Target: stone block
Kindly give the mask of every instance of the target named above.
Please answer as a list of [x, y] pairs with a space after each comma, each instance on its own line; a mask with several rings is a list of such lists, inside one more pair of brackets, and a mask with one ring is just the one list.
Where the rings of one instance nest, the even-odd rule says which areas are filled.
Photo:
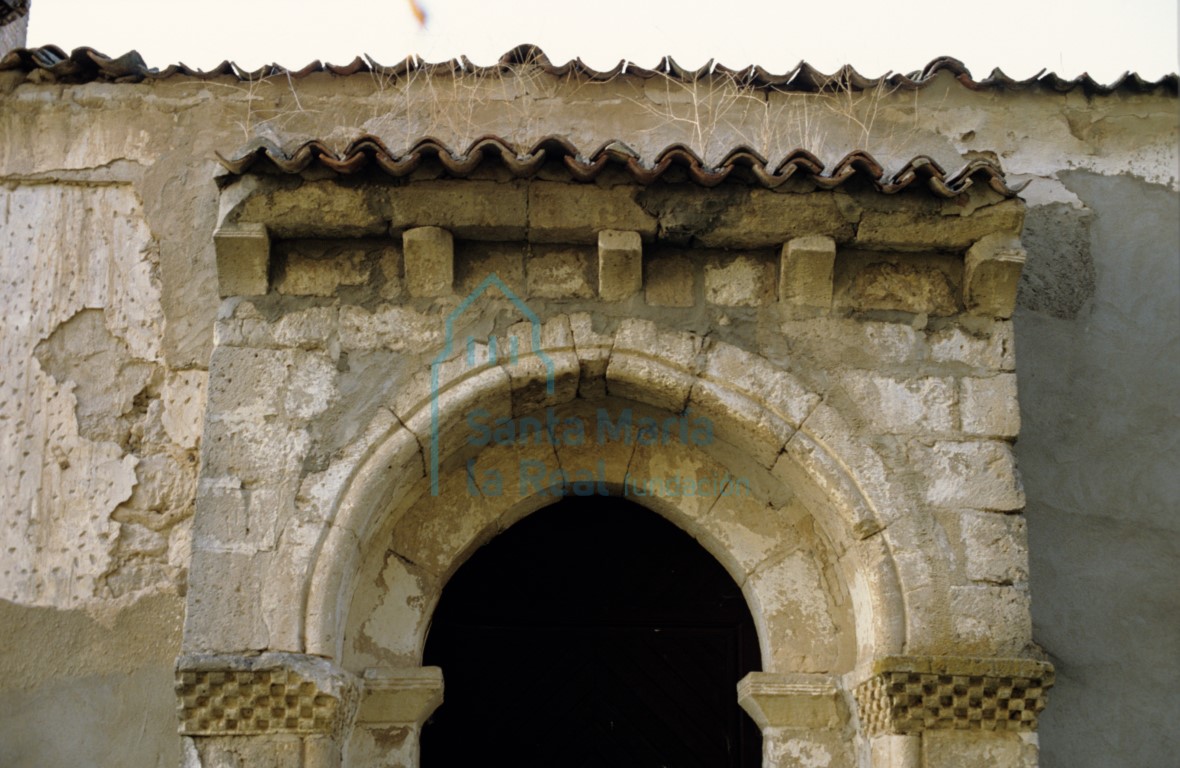
[[527, 231], [527, 185], [522, 182], [499, 182], [471, 179], [415, 182], [411, 185], [389, 188], [388, 193], [389, 208], [393, 229], [407, 229], [431, 226], [443, 227], [460, 239], [506, 241], [523, 239]]
[[594, 317], [588, 312], [570, 314], [570, 324], [580, 368], [579, 395], [584, 398], [600, 398], [606, 395], [605, 380], [606, 369], [614, 339], [612, 334], [597, 331], [594, 327]]
[[994, 441], [939, 441], [929, 445], [912, 442], [907, 451], [912, 464], [926, 479], [926, 498], [932, 504], [949, 508], [968, 508], [999, 511], [1016, 511], [1024, 506], [1025, 497], [1016, 469], [1014, 456], [1008, 443]]
[[654, 238], [657, 230], [657, 219], [642, 208], [636, 200], [638, 189], [630, 184], [608, 187], [591, 184], [573, 184], [539, 181], [535, 181], [528, 186], [528, 235], [532, 242], [595, 244], [601, 231], [611, 229], [637, 232], [644, 238]]
[[831, 237], [843, 243], [854, 235], [854, 220], [831, 193], [815, 192], [804, 195], [752, 188], [719, 211], [708, 211], [704, 219], [708, 224], [693, 236], [703, 247], [742, 248], [777, 247], [789, 239], [816, 234]]
[[366, 261], [366, 253], [359, 249], [349, 249], [318, 258], [302, 250], [294, 250], [288, 253], [280, 275], [276, 281], [275, 288], [277, 292], [287, 295], [316, 296], [333, 296], [341, 285], [350, 286], [363, 285], [369, 278], [369, 267]]
[[695, 304], [694, 279], [694, 265], [689, 257], [681, 255], [663, 254], [646, 259], [643, 266], [646, 303], [651, 306], [664, 307], [690, 307]]
[[969, 367], [994, 371], [1013, 371], [1015, 367], [1013, 327], [1010, 321], [1002, 321], [994, 324], [990, 333], [975, 334], [959, 327], [950, 327], [928, 334], [929, 359], [937, 363], [948, 363], [964, 365]]
[[238, 222], [257, 222], [265, 225], [275, 239], [356, 237], [384, 235], [388, 230], [389, 224], [386, 204], [383, 193], [374, 194], [374, 187], [341, 185], [332, 180], [305, 180], [299, 186], [278, 188], [251, 196], [242, 203], [238, 215]]
[[494, 274], [501, 282], [522, 299], [527, 296], [525, 279], [524, 250], [520, 244], [504, 244], [488, 242], [467, 242], [457, 246], [455, 268], [455, 291], [464, 296], [470, 295], [488, 276]]
[[865, 419], [873, 428], [887, 434], [930, 434], [949, 433], [955, 429], [956, 388], [954, 379], [939, 377], [920, 377], [902, 379], [861, 370], [852, 370], [842, 374], [839, 379], [840, 385], [859, 408]]
[[1017, 390], [1016, 373], [1002, 373], [989, 378], [963, 378], [960, 382], [960, 407], [963, 432], [969, 435], [985, 437], [1014, 438], [1019, 434], [1020, 418]]
[[878, 199], [872, 200], [862, 216], [856, 232], [855, 242], [858, 246], [904, 250], [964, 250], [983, 237], [997, 233], [1019, 234], [1023, 221], [1024, 205], [1018, 198], [966, 211], [951, 206], [939, 207], [932, 203], [916, 205], [912, 198], [902, 199]]
[[268, 289], [270, 242], [268, 231], [264, 224], [243, 223], [238, 225], [223, 225], [213, 234], [217, 261], [219, 295], [223, 298], [231, 296], [253, 296], [266, 294]]
[[1023, 652], [1032, 639], [1032, 625], [1028, 590], [1025, 586], [993, 585], [974, 585], [951, 587], [951, 606], [955, 648], [958, 653], [977, 653], [987, 655], [1015, 655]]
[[1026, 255], [1017, 236], [1009, 234], [997, 234], [982, 238], [968, 250], [964, 262], [965, 272], [963, 290], [963, 303], [972, 314], [1001, 318], [1010, 318], [1015, 308], [1017, 288]]
[[639, 233], [632, 231], [606, 230], [599, 233], [598, 244], [598, 281], [600, 298], [605, 301], [619, 301], [627, 299], [636, 294], [642, 287], [643, 270], [642, 263], [642, 243]]
[[733, 258], [712, 258], [705, 264], [704, 271], [705, 298], [709, 303], [722, 306], [749, 307], [762, 306], [773, 302], [774, 266], [770, 261], [751, 255], [740, 255]]
[[833, 288], [833, 273], [836, 250], [836, 243], [831, 237], [813, 235], [792, 239], [782, 246], [780, 261], [779, 296], [782, 301], [793, 305], [825, 309], [831, 307]]
[[[619, 327], [607, 371], [607, 387], [610, 395], [645, 403], [677, 413], [683, 412], [700, 366], [699, 357], [703, 342], [697, 335], [681, 332], [661, 332], [653, 322], [644, 320], [627, 320]], [[660, 357], [654, 360], [651, 353], [659, 349]]]
[[1000, 731], [985, 732], [977, 731], [935, 731], [922, 736], [923, 765], [953, 768], [992, 768], [997, 765], [1009, 768], [1038, 768], [1038, 748], [1035, 734]]
[[526, 278], [529, 297], [554, 299], [589, 298], [594, 297], [593, 272], [594, 251], [590, 248], [576, 247], [535, 247], [531, 255], [526, 258]]
[[829, 595], [822, 569], [815, 555], [807, 551], [797, 550], [777, 560], [760, 566], [747, 580], [746, 590], [757, 597], [758, 604], [751, 606], [755, 613], [762, 617], [772, 657], [763, 659], [764, 669], [785, 672], [823, 673], [833, 670], [838, 660], [843, 627], [838, 625], [829, 605]]
[[958, 298], [962, 267], [960, 262], [953, 257], [934, 254], [917, 254], [902, 256], [884, 253], [862, 252], [843, 253], [835, 271], [835, 301], [837, 305], [857, 311], [887, 310], [941, 316], [955, 315], [960, 309]]
[[960, 535], [963, 543], [964, 565], [967, 578], [974, 582], [1001, 585], [1024, 584], [1028, 579], [1027, 524], [1022, 515], [999, 515], [989, 512], [979, 512], [967, 510], [959, 514]]
[[403, 232], [403, 253], [406, 288], [412, 297], [435, 297], [451, 294], [454, 274], [454, 245], [451, 233], [438, 227], [420, 227]]
[[445, 323], [442, 317], [418, 311], [409, 307], [383, 304], [371, 312], [362, 307], [351, 305], [341, 307], [339, 321], [339, 341], [342, 348], [348, 351], [366, 351], [385, 349], [396, 352], [411, 350], [415, 351], [435, 348], [444, 342], [445, 332]]

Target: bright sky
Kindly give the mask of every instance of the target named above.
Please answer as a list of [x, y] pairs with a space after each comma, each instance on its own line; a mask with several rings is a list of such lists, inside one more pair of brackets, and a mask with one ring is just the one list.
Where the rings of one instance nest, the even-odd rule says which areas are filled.
[[1180, 68], [1177, 0], [983, 0], [979, 2], [858, 0], [748, 0], [728, 3], [715, 0], [513, 0], [417, 0], [428, 15], [427, 28], [418, 27], [409, 0], [82, 0], [32, 0], [29, 45], [90, 46], [112, 56], [136, 48], [153, 67], [180, 61], [205, 70], [228, 58], [251, 70], [271, 61], [297, 69], [315, 59], [343, 64], [363, 52], [388, 65], [413, 52], [433, 62], [463, 54], [484, 65], [519, 43], [536, 43], [557, 63], [579, 56], [596, 69], [611, 68], [621, 57], [651, 67], [666, 53], [686, 67], [697, 67], [711, 58], [734, 68], [757, 62], [772, 72], [785, 72], [803, 58], [826, 73], [848, 62], [867, 75], [914, 71], [941, 54], [962, 59], [979, 79], [998, 66], [1014, 77], [1029, 77], [1044, 67], [1070, 78], [1086, 71], [1103, 83], [1130, 69], [1152, 80]]

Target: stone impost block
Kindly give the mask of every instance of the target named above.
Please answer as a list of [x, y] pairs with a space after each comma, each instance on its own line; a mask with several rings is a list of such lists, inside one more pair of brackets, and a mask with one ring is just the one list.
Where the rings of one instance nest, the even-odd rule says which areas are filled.
[[442, 671], [438, 666], [400, 669], [369, 669], [365, 671], [363, 692], [357, 718], [358, 722], [369, 724], [421, 725], [443, 701], [444, 684]]
[[839, 729], [849, 717], [837, 679], [832, 675], [796, 673], [779, 674], [762, 672], [750, 672], [737, 683], [739, 704], [761, 728], [771, 727], [821, 729]]
[[356, 699], [357, 682], [352, 675], [322, 658], [292, 653], [264, 653], [253, 655], [204, 654], [183, 656], [177, 661], [175, 689], [178, 697], [179, 733], [190, 736], [256, 735], [281, 733], [296, 734], [334, 734], [348, 718]]
[[1010, 318], [1015, 308], [1017, 286], [1026, 256], [1018, 238], [1011, 235], [996, 234], [985, 237], [976, 242], [967, 252], [965, 259], [965, 275], [963, 291], [963, 302], [968, 311], [974, 314], [1002, 318]]
[[1054, 683], [1053, 665], [1035, 660], [1014, 658], [900, 657], [881, 658], [873, 663], [871, 676], [856, 687], [855, 695], [862, 725], [869, 735], [914, 733], [928, 730], [1031, 731], [1036, 729], [1038, 715], [1046, 705], [1046, 692]]
[[599, 279], [599, 295], [603, 301], [620, 301], [634, 296], [642, 287], [642, 246], [640, 234], [634, 231], [604, 230], [598, 235]]
[[218, 275], [219, 293], [220, 297], [263, 295], [267, 293], [269, 264], [270, 240], [265, 224], [242, 223], [235, 225], [225, 225], [215, 230], [214, 237]]
[[833, 273], [836, 249], [835, 241], [830, 237], [814, 235], [792, 239], [782, 246], [779, 291], [781, 301], [800, 306], [822, 308], [831, 307], [833, 288]]
[[412, 297], [433, 297], [446, 295], [451, 292], [454, 276], [454, 242], [450, 232], [437, 227], [421, 227], [407, 230], [403, 233], [403, 256], [406, 287]]

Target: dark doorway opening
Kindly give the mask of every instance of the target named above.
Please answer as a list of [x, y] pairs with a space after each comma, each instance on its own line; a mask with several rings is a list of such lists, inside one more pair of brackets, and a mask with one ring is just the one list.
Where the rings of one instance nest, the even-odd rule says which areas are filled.
[[691, 537], [651, 511], [617, 497], [568, 497], [526, 518], [477, 551], [447, 584], [431, 623], [423, 663], [444, 669], [445, 700], [422, 731], [421, 765], [425, 768], [488, 766], [587, 768], [754, 768], [761, 765], [761, 734], [736, 702], [736, 681], [761, 666], [755, 627], [741, 592], [725, 570]]

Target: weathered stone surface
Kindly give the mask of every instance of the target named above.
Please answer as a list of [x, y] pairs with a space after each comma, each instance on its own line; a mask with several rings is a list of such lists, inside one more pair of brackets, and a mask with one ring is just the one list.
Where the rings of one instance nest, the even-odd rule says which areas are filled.
[[447, 295], [451, 292], [454, 276], [454, 247], [452, 233], [437, 227], [421, 227], [407, 230], [403, 234], [403, 254], [405, 277], [405, 285], [411, 296], [420, 297], [431, 297]]
[[[685, 333], [661, 332], [653, 322], [639, 320], [626, 320], [619, 328], [607, 370], [607, 389], [612, 396], [635, 400], [676, 413], [683, 411], [700, 364], [698, 357], [702, 348], [702, 340], [694, 334]], [[657, 362], [650, 357], [650, 350], [661, 349], [661, 359]]]
[[796, 551], [760, 567], [748, 578], [748, 588], [756, 597], [755, 610], [764, 617], [765, 631], [776, 640], [771, 649], [771, 658], [762, 660], [764, 668], [770, 671], [820, 673], [831, 671], [838, 660], [839, 629], [828, 604], [828, 594], [823, 585], [823, 576], [814, 556], [802, 551]]
[[963, 303], [970, 312], [991, 317], [1010, 318], [1015, 307], [1017, 290], [1026, 255], [1018, 236], [1013, 233], [991, 235], [981, 238], [966, 253], [963, 289]]
[[733, 257], [715, 257], [706, 262], [704, 270], [705, 301], [722, 306], [755, 307], [771, 303], [774, 295], [774, 265], [770, 260], [744, 254]]
[[354, 249], [336, 253], [331, 253], [319, 258], [300, 250], [293, 250], [286, 255], [280, 276], [276, 281], [275, 288], [280, 294], [314, 296], [333, 296], [341, 285], [350, 286], [361, 285], [368, 281], [370, 275], [365, 250]]
[[456, 292], [463, 296], [470, 295], [489, 275], [493, 275], [518, 296], [524, 298], [529, 295], [526, 289], [524, 249], [518, 244], [472, 243], [464, 243], [456, 245], [455, 279]]
[[339, 184], [334, 181], [308, 181], [297, 185], [272, 189], [248, 196], [236, 212], [236, 217], [222, 224], [223, 230], [231, 223], [243, 228], [251, 224], [263, 224], [273, 238], [342, 237], [357, 237], [383, 234], [388, 230], [389, 219], [384, 198], [372, 188]]
[[986, 512], [965, 511], [960, 514], [959, 524], [965, 559], [964, 565], [967, 578], [974, 582], [1002, 585], [1023, 584], [1028, 581], [1028, 560], [1026, 523], [1024, 517], [1019, 515], [998, 515]]
[[527, 257], [525, 267], [529, 297], [556, 299], [589, 298], [595, 295], [593, 279], [594, 251], [589, 248], [565, 248], [534, 246], [531, 255]]
[[1023, 222], [1024, 206], [1020, 200], [1008, 200], [968, 212], [950, 205], [939, 208], [937, 204], [925, 203], [911, 208], [894, 200], [873, 200], [873, 208], [865, 210], [858, 226], [855, 239], [858, 246], [893, 248], [904, 250], [932, 249], [965, 250], [983, 237], [997, 233], [1017, 235]]
[[340, 309], [339, 343], [347, 350], [365, 350], [386, 349], [396, 352], [434, 347], [442, 343], [446, 331], [442, 318], [407, 307], [383, 303], [372, 312], [353, 305], [346, 305]]
[[833, 287], [833, 273], [836, 251], [835, 241], [830, 237], [819, 235], [812, 235], [792, 239], [782, 246], [780, 258], [779, 293], [780, 300], [797, 306], [827, 308], [831, 306]]
[[521, 182], [494, 182], [478, 180], [456, 181], [440, 181], [419, 182], [411, 187], [396, 187], [387, 191], [391, 223], [395, 230], [434, 226], [446, 229], [459, 238], [501, 241], [521, 239], [527, 230], [526, 213], [527, 198], [526, 185]]
[[1020, 429], [1020, 417], [1017, 395], [1016, 375], [1012, 373], [1002, 373], [989, 378], [966, 377], [960, 380], [960, 404], [963, 433], [974, 436], [1008, 438], [1016, 437]]
[[631, 297], [641, 289], [643, 277], [642, 252], [642, 242], [638, 232], [614, 230], [605, 230], [599, 233], [598, 242], [598, 281], [600, 298], [605, 301], [620, 301]]
[[674, 254], [661, 254], [652, 256], [644, 260], [644, 278], [645, 300], [648, 305], [659, 307], [692, 307], [696, 301], [694, 264], [686, 256]]
[[267, 293], [270, 247], [269, 234], [264, 224], [244, 223], [237, 225], [224, 225], [214, 233], [217, 256], [219, 290], [221, 297], [261, 295]]
[[570, 185], [538, 181], [528, 185], [528, 224], [530, 241], [537, 242], [596, 244], [599, 231], [611, 229], [637, 232], [646, 239], [656, 235], [657, 220], [644, 210], [635, 200], [637, 189], [626, 185], [607, 187], [592, 185]]
[[741, 248], [776, 247], [795, 237], [814, 235], [828, 236], [842, 242], [852, 237], [854, 221], [830, 193], [795, 194], [751, 188], [737, 195], [731, 204], [715, 212], [709, 211], [710, 216], [700, 224], [700, 231], [694, 232], [695, 240], [705, 247]]
[[933, 361], [941, 363], [955, 363], [975, 368], [996, 371], [1011, 371], [1015, 369], [1015, 362], [1013, 330], [1010, 322], [994, 323], [990, 334], [976, 335], [956, 326], [929, 334], [929, 355]]
[[839, 380], [839, 384], [857, 406], [866, 421], [873, 429], [892, 434], [945, 434], [955, 430], [957, 393], [954, 379], [941, 377], [917, 377], [910, 379], [901, 379], [864, 371], [855, 370], [844, 373]]
[[836, 304], [856, 310], [892, 310], [941, 316], [953, 315], [960, 309], [957, 297], [961, 270], [960, 263], [950, 258], [913, 256], [908, 258], [897, 258], [879, 254], [850, 253], [842, 255], [836, 269]]
[[1024, 495], [1010, 447], [1006, 443], [989, 441], [971, 442], [938, 441], [931, 444], [910, 442], [908, 452], [909, 458], [926, 479], [926, 498], [930, 503], [951, 508], [957, 507], [1001, 511], [1020, 510], [1024, 504]]

